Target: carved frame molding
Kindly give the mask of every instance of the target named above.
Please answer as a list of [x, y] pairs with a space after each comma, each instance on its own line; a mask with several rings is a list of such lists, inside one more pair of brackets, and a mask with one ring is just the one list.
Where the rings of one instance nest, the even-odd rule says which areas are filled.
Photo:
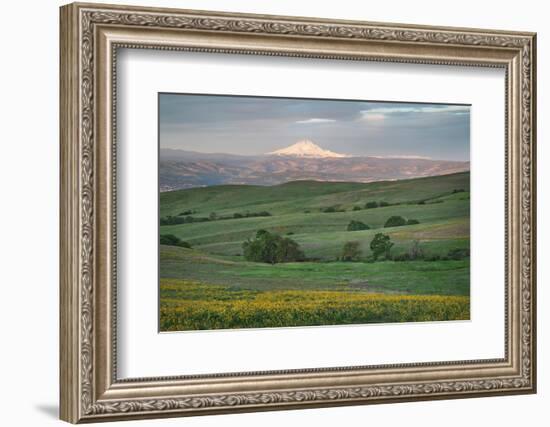
[[[535, 34], [311, 19], [84, 4], [71, 4], [61, 8], [61, 410], [61, 419], [74, 422], [337, 405], [476, 396], [505, 393], [533, 393], [536, 387], [535, 294]], [[116, 287], [105, 278], [116, 278], [116, 202], [114, 137], [116, 128], [116, 50], [121, 47], [307, 57], [335, 59], [504, 67], [507, 73], [507, 206], [507, 267], [506, 356], [504, 360], [473, 361], [374, 367], [350, 367], [183, 378], [116, 380]], [[193, 387], [201, 383], [211, 387], [211, 391], [197, 393]], [[272, 386], [249, 386], [272, 376]], [[299, 386], [284, 385], [288, 379]], [[337, 381], [344, 375], [348, 384]]]

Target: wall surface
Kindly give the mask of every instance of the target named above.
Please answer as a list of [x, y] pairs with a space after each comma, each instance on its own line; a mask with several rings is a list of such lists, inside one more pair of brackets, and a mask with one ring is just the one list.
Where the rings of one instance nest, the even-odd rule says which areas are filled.
[[[0, 189], [3, 203], [0, 212], [0, 320], [2, 335], [2, 350], [0, 354], [0, 393], [2, 426], [37, 426], [62, 425], [57, 419], [58, 384], [58, 75], [58, 8], [62, 3], [56, 0], [5, 2], [2, 9], [2, 62], [0, 84], [1, 125], [0, 130]], [[501, 0], [484, 2], [467, 0], [456, 2], [396, 0], [389, 2], [279, 0], [268, 2], [233, 0], [132, 1], [134, 4], [187, 8], [377, 21], [534, 31], [538, 32], [538, 106], [539, 128], [538, 163], [539, 315], [539, 393], [534, 395], [401, 404], [260, 413], [155, 421], [128, 422], [123, 426], [174, 425], [200, 426], [361, 425], [458, 426], [490, 425], [507, 426], [522, 425], [537, 426], [546, 425], [550, 403], [550, 377], [548, 367], [550, 356], [550, 311], [546, 306], [550, 299], [550, 293], [546, 287], [550, 274], [550, 267], [545, 261], [550, 255], [550, 241], [542, 238], [550, 233], [550, 199], [548, 190], [550, 173], [545, 167], [550, 161], [550, 151], [546, 143], [550, 127], [541, 119], [550, 116], [549, 86], [546, 76], [550, 75], [550, 34], [544, 2], [529, 0], [514, 2]]]

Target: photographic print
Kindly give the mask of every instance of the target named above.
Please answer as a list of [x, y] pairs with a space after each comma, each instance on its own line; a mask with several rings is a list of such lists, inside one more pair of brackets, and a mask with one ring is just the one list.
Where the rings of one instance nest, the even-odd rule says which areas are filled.
[[159, 240], [160, 332], [175, 331], [466, 320], [470, 317], [470, 105], [348, 100], [285, 98], [205, 94], [159, 93]]

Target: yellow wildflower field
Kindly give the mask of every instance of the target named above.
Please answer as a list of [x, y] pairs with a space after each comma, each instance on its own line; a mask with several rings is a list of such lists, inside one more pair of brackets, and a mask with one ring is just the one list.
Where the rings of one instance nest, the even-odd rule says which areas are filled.
[[349, 290], [247, 290], [177, 279], [161, 279], [160, 331], [171, 331], [303, 326], [407, 322], [469, 320], [470, 297], [464, 296], [412, 295], [380, 294]]

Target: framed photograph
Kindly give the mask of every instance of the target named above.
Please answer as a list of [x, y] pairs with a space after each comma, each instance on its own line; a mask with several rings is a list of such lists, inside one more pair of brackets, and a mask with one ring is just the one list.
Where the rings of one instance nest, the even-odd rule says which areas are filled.
[[72, 423], [221, 413], [529, 393], [536, 392], [536, 333], [535, 33], [526, 33], [88, 4], [73, 4], [61, 7], [61, 349], [60, 354], [61, 418]]

